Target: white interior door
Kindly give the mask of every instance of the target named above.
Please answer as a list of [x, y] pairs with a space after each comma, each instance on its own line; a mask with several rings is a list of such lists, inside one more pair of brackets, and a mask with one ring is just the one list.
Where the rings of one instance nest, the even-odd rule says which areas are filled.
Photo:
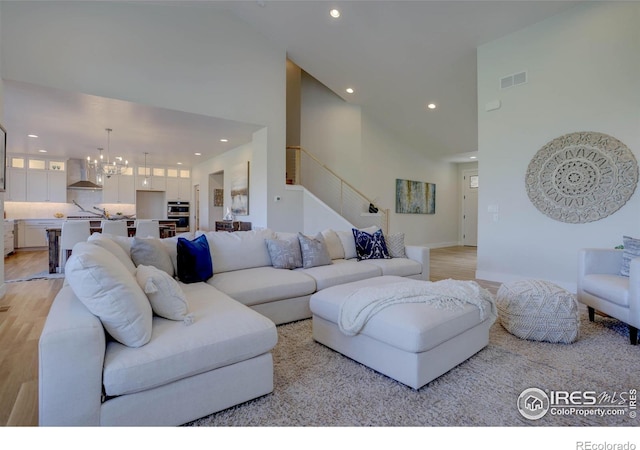
[[200, 230], [200, 207], [199, 209], [200, 201], [200, 191], [199, 184], [194, 186], [194, 216], [193, 216], [195, 228], [192, 229], [196, 230]]
[[468, 246], [477, 246], [478, 211], [478, 194], [479, 184], [478, 171], [476, 170], [463, 171], [463, 245]]

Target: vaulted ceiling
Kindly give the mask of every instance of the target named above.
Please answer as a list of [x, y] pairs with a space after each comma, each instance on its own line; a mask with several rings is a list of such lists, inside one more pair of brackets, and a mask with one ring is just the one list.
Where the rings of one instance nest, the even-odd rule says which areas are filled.
[[[362, 110], [411, 146], [430, 155], [455, 161], [468, 161], [468, 156], [477, 153], [476, 47], [533, 24], [567, 9], [577, 3], [566, 1], [297, 1], [236, 2], [219, 2], [239, 17], [287, 49], [289, 59], [347, 101], [362, 106]], [[329, 15], [332, 8], [340, 10], [340, 18], [334, 19]], [[433, 111], [427, 108], [429, 102], [437, 106]], [[347, 87], [355, 89], [353, 94], [346, 94]]]
[[[348, 102], [361, 106], [362, 110], [409, 145], [434, 157], [455, 161], [464, 161], [477, 150], [476, 47], [568, 9], [576, 3], [572, 1], [521, 1], [218, 1], [184, 2], [178, 7], [196, 7], [212, 11], [225, 9], [286, 50], [291, 60]], [[256, 126], [80, 94], [57, 91], [10, 81], [4, 83], [5, 123], [19, 139], [11, 142], [15, 147], [34, 153], [44, 146], [55, 155], [63, 152], [72, 157], [85, 157], [99, 146], [106, 147], [107, 136], [96, 145], [95, 136], [82, 136], [83, 124], [90, 122], [109, 123], [112, 129], [111, 150], [137, 148], [140, 155], [149, 148], [160, 164], [195, 164], [199, 160], [193, 153], [200, 148], [213, 146], [220, 152], [249, 141]], [[46, 143], [25, 137], [34, 130], [43, 130], [55, 126], [57, 139]], [[340, 9], [340, 17], [334, 20], [329, 13], [332, 8]], [[437, 105], [433, 111], [427, 108], [428, 102]], [[355, 90], [351, 95], [345, 91], [349, 87]], [[228, 143], [219, 142], [221, 138], [229, 139]]]

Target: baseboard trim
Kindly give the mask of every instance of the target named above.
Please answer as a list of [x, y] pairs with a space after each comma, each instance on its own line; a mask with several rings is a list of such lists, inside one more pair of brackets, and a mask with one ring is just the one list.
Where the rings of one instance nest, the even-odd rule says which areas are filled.
[[432, 249], [435, 248], [440, 248], [451, 247], [460, 246], [460, 242], [444, 242], [440, 243], [434, 243], [426, 244], [427, 247]]

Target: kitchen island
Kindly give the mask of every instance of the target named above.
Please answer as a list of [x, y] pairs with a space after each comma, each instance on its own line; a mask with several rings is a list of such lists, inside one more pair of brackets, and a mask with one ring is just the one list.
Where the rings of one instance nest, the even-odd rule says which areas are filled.
[[[49, 258], [49, 273], [57, 273], [59, 270], [60, 247], [61, 227], [46, 228]], [[160, 238], [166, 238], [175, 236], [176, 220], [170, 219], [158, 220], [159, 224]], [[90, 219], [90, 232], [93, 233], [102, 231], [101, 226], [101, 220], [94, 220]], [[127, 220], [127, 224], [128, 236], [131, 237], [135, 236], [134, 220]]]

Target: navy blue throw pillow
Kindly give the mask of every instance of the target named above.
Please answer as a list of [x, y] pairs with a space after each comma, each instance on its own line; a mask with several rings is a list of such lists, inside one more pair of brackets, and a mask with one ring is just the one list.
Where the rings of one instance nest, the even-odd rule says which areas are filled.
[[382, 230], [378, 230], [372, 234], [353, 228], [352, 231], [355, 239], [356, 255], [358, 260], [377, 259], [389, 259], [390, 257], [386, 244]]
[[213, 276], [213, 266], [210, 252], [207, 240], [204, 234], [191, 241], [182, 237], [178, 237], [177, 248], [177, 259], [178, 279], [184, 283], [192, 283], [205, 281]]

